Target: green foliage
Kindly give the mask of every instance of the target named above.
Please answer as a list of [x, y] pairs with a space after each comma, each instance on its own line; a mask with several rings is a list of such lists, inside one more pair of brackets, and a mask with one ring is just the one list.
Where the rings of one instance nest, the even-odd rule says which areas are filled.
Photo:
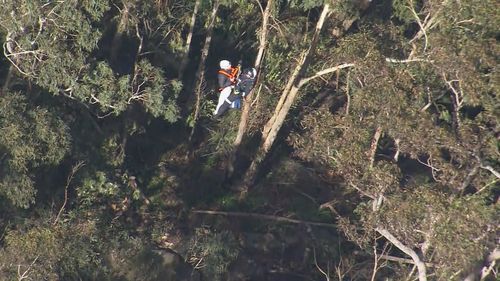
[[21, 275], [26, 271], [26, 278], [30, 278], [34, 280], [56, 280], [60, 279], [69, 280], [73, 280], [94, 278], [98, 276], [99, 270], [100, 258], [94, 247], [92, 233], [94, 230], [92, 224], [82, 224], [75, 227], [69, 227], [65, 226], [61, 227], [37, 226], [32, 227], [23, 231], [19, 230], [13, 230], [6, 233], [5, 240], [5, 245], [0, 251], [0, 277], [4, 280], [13, 280], [19, 278], [18, 269]]
[[[33, 280], [177, 280], [176, 269], [184, 267], [191, 275], [193, 268], [182, 263], [184, 259], [197, 266], [207, 280], [224, 280], [229, 271], [239, 270], [247, 257], [267, 263], [279, 255], [256, 254], [247, 248], [246, 232], [279, 230], [283, 241], [265, 244], [275, 249], [292, 247], [300, 253], [301, 265], [283, 251], [288, 260], [279, 260], [283, 271], [311, 276], [319, 275], [308, 249], [312, 238], [317, 263], [323, 268], [352, 269], [342, 279], [364, 280], [370, 278], [375, 227], [384, 227], [407, 246], [422, 254], [423, 260], [437, 265], [429, 270], [438, 279], [449, 280], [458, 270], [467, 275], [496, 244], [498, 182], [491, 170], [498, 171], [498, 28], [499, 16], [493, 0], [423, 0], [375, 1], [367, 11], [363, 5], [368, 2], [345, 0], [332, 2], [332, 9], [304, 77], [346, 62], [355, 66], [313, 79], [302, 88], [278, 138], [289, 142], [275, 147], [260, 188], [251, 189], [244, 203], [225, 188], [232, 183], [224, 179], [226, 158], [232, 151], [240, 113], [234, 109], [216, 122], [211, 118], [214, 102], [203, 98], [196, 140], [188, 144], [184, 133], [193, 125], [191, 116], [177, 123], [181, 111], [176, 101], [184, 86], [192, 81], [204, 35], [202, 31], [215, 1], [202, 1], [197, 18], [188, 67], [183, 81], [175, 79], [195, 1], [75, 1], [7, 1], [0, 8], [1, 41], [14, 71], [8, 88], [20, 91], [0, 93], [0, 201], [27, 208], [33, 204], [37, 191], [41, 200], [28, 211], [3, 206], [0, 223], [0, 280], [18, 279], [17, 266]], [[302, 52], [307, 49], [323, 0], [295, 1], [274, 1], [259, 88], [241, 155], [232, 180], [236, 183], [259, 141], [258, 135], [273, 110]], [[208, 65], [223, 56], [242, 57], [246, 63], [253, 61], [261, 26], [261, 11], [256, 1], [223, 1], [220, 5]], [[294, 226], [231, 221], [231, 231], [216, 231], [214, 225], [229, 226], [227, 218], [190, 216], [188, 207], [267, 213], [323, 222], [338, 214], [339, 230], [344, 231], [345, 238], [318, 227], [307, 228], [307, 234]], [[407, 279], [412, 265], [396, 265], [392, 263], [377, 273], [376, 279]], [[70, 164], [84, 159], [85, 166], [67, 179]], [[155, 249], [152, 244], [175, 248], [183, 257]], [[380, 20], [379, 9], [391, 9], [392, 19]], [[0, 81], [8, 67], [6, 57], [0, 60]], [[64, 199], [64, 207], [56, 226], [51, 224]], [[364, 251], [355, 251], [345, 237], [357, 243]], [[253, 280], [273, 279], [268, 276], [247, 276]], [[419, 21], [426, 26], [426, 34], [419, 34]], [[50, 203], [50, 220], [43, 214]], [[393, 247], [389, 254], [404, 256]], [[382, 239], [378, 239], [376, 249], [380, 253]], [[379, 140], [374, 140], [376, 131], [381, 131]], [[63, 195], [66, 180], [68, 199]]]
[[50, 110], [28, 103], [26, 95], [16, 92], [6, 92], [0, 98], [0, 147], [2, 167], [4, 176], [0, 178], [0, 193], [6, 196], [18, 206], [26, 208], [33, 202], [35, 193], [34, 184], [32, 180], [34, 169], [44, 166], [57, 165], [69, 151], [71, 140], [68, 127], [59, 116]]
[[81, 206], [85, 208], [92, 208], [98, 205], [107, 204], [114, 211], [120, 212], [128, 209], [131, 201], [138, 201], [141, 197], [140, 190], [131, 186], [135, 183], [135, 178], [131, 178], [127, 173], [118, 173], [118, 171], [112, 174], [97, 170], [98, 171], [88, 171], [82, 178], [82, 182], [77, 188], [78, 199]]
[[293, 0], [288, 2], [291, 7], [298, 7], [304, 10], [308, 10], [322, 5], [325, 1], [323, 0]]
[[112, 198], [119, 193], [120, 189], [118, 184], [112, 181], [110, 181], [104, 172], [99, 171], [95, 173], [95, 177], [87, 177], [82, 181], [82, 186], [78, 188], [78, 196], [80, 199], [82, 204], [84, 205], [90, 206], [107, 198]]
[[475, 196], [467, 198], [461, 198], [450, 201], [445, 194], [430, 191], [428, 187], [423, 187], [389, 197], [382, 209], [377, 215], [376, 225], [387, 228], [407, 245], [417, 247], [425, 241], [433, 251], [433, 261], [438, 264], [436, 271], [441, 279], [447, 279], [456, 272], [457, 268], [465, 268], [470, 269], [483, 258], [484, 252], [489, 252], [495, 247], [496, 231], [495, 223], [499, 208], [488, 206], [482, 196]]
[[225, 280], [225, 275], [228, 271], [228, 267], [238, 256], [239, 251], [237, 242], [232, 234], [227, 231], [219, 232], [215, 232], [205, 228], [197, 228], [194, 236], [191, 241], [190, 254], [192, 257], [193, 262], [202, 262], [203, 264], [202, 273], [210, 280], [218, 281], [221, 280]]
[[139, 238], [123, 236], [125, 237], [117, 237], [110, 241], [108, 251], [108, 258], [107, 262], [113, 277], [122, 280], [143, 280], [148, 281], [177, 280], [176, 275], [175, 268], [182, 262], [170, 256], [165, 258], [162, 252], [156, 250]]
[[16, 64], [22, 74], [55, 95], [63, 94], [90, 104], [97, 104], [103, 112], [121, 113], [134, 101], [142, 104], [146, 110], [156, 117], [161, 117], [170, 122], [177, 121], [178, 112], [175, 103], [177, 85], [168, 91], [167, 83], [161, 70], [145, 60], [139, 60], [132, 75], [119, 75], [105, 62], [95, 56], [98, 41], [101, 39], [103, 27], [100, 22], [110, 3], [106, 1], [65, 1], [56, 5], [52, 3], [44, 4], [26, 0], [17, 7], [18, 16], [9, 12], [13, 4], [4, 5], [0, 11], [0, 15], [7, 15], [0, 23], [8, 33], [7, 48], [11, 61]]
[[409, 24], [407, 23], [415, 22], [415, 14], [411, 11], [414, 10], [418, 10], [417, 4], [419, 4], [419, 1], [407, 0], [394, 0], [396, 1], [392, 1], [393, 15], [403, 22]]
[[14, 171], [7, 170], [8, 175], [4, 177], [0, 183], [0, 189], [2, 193], [6, 198], [10, 199], [13, 204], [20, 207], [27, 208], [34, 202], [36, 191], [33, 180], [29, 176], [25, 174]]

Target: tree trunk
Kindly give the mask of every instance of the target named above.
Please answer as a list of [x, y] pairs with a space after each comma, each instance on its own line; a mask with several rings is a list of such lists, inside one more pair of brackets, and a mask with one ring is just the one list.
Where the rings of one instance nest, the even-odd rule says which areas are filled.
[[186, 43], [184, 49], [184, 54], [182, 59], [181, 62], [178, 74], [179, 80], [182, 80], [184, 73], [186, 67], [189, 59], [189, 55], [191, 43], [197, 16], [201, 0], [196, 0], [193, 12], [190, 23], [189, 32], [186, 39]]
[[207, 33], [202, 51], [202, 55], [199, 64], [196, 76], [195, 85], [196, 85], [195, 90], [196, 97], [195, 108], [193, 119], [193, 126], [189, 138], [189, 142], [191, 142], [193, 136], [196, 128], [196, 125], [199, 114], [201, 101], [202, 89], [203, 82], [205, 78], [205, 64], [209, 49], [213, 33], [214, 26], [217, 12], [219, 7], [219, 0], [215, 0], [213, 6], [208, 27], [207, 28]]
[[[304, 83], [300, 80], [307, 69], [312, 51], [314, 51], [319, 40], [320, 33], [326, 18], [329, 13], [330, 4], [324, 4], [322, 13], [317, 23], [313, 37], [310, 46], [305, 53], [292, 74], [288, 82], [276, 107], [275, 112], [265, 126], [262, 138], [263, 142], [256, 156], [246, 173], [243, 180], [243, 188], [242, 192], [245, 192], [249, 187], [253, 185], [257, 174], [258, 168], [266, 156], [272, 146], [290, 108], [293, 103], [300, 88]], [[291, 85], [291, 89], [287, 90], [288, 85]]]
[[[273, 4], [273, 0], [269, 0], [263, 13], [262, 27], [259, 39], [260, 44], [254, 66], [257, 71], [259, 77], [260, 75], [260, 67], [264, 53], [267, 41], [267, 27], [269, 19], [271, 13], [270, 9]], [[252, 96], [250, 94], [243, 105], [242, 114], [240, 121], [237, 135], [233, 144], [237, 150], [242, 141], [243, 136], [246, 130], [252, 100]]]
[[2, 87], [2, 93], [6, 93], [9, 89], [10, 83], [14, 74], [14, 68], [12, 64], [10, 64], [7, 75], [6, 76], [4, 83]]
[[[227, 177], [231, 176], [234, 170], [235, 161], [236, 161], [238, 152], [249, 121], [249, 116], [253, 99], [252, 90], [247, 96], [243, 104], [242, 112], [237, 134], [235, 139], [233, 143], [233, 149], [228, 162], [228, 173]], [[254, 67], [257, 71], [257, 75], [256, 80], [258, 82], [260, 75], [260, 67], [262, 62], [267, 41], [268, 24], [269, 18], [271, 14], [271, 8], [273, 4], [273, 0], [269, 0], [263, 13], [261, 32], [259, 38], [259, 47], [255, 62]]]
[[307, 56], [307, 52], [301, 55], [301, 58], [289, 79], [285, 88], [283, 91], [277, 104], [274, 113], [264, 127], [262, 134], [262, 139], [265, 140], [268, 136], [271, 130], [272, 125], [275, 121], [276, 117], [281, 109], [292, 88], [293, 84], [297, 79], [304, 65]]

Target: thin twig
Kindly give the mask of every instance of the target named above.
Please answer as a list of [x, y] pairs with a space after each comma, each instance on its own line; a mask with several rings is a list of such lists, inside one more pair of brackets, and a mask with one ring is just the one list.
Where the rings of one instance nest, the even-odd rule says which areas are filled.
[[415, 18], [420, 28], [423, 33], [425, 40], [424, 48], [424, 52], [426, 51], [428, 43], [428, 39], [427, 35], [426, 30], [420, 19], [413, 6], [413, 0], [410, 0], [410, 7], [407, 8], [411, 11]]
[[347, 100], [346, 104], [345, 115], [347, 116], [349, 115], [350, 103], [351, 98], [349, 93], [350, 87], [350, 75], [351, 71], [349, 69], [347, 73], [346, 84], [346, 92]]
[[65, 188], [64, 199], [63, 205], [61, 207], [53, 223], [53, 225], [56, 225], [67, 203], [68, 199], [68, 189], [71, 182], [74, 176], [79, 169], [85, 165], [86, 164], [82, 161], [80, 161], [74, 166], [73, 166], [71, 171], [67, 179]]
[[21, 265], [18, 265], [18, 281], [21, 281], [29, 277], [28, 276], [29, 271], [35, 263], [39, 257], [39, 255], [36, 256], [36, 257], [24, 272], [21, 275], [20, 269], [21, 271]]
[[315, 248], [313, 246], [313, 252], [314, 262], [317, 269], [325, 276], [326, 280], [326, 281], [330, 281], [330, 279], [329, 272], [325, 272], [318, 264], [317, 261]]
[[431, 60], [419, 58], [407, 59], [402, 60], [391, 58], [387, 58], [385, 59], [387, 62], [394, 63], [401, 63], [418, 62], [425, 62], [432, 63], [435, 61]]
[[[477, 194], [481, 192], [491, 185], [496, 183], [497, 181], [498, 183], [498, 179], [496, 179], [491, 182], [485, 185], [478, 190], [475, 194]], [[470, 197], [466, 199], [472, 198]]]

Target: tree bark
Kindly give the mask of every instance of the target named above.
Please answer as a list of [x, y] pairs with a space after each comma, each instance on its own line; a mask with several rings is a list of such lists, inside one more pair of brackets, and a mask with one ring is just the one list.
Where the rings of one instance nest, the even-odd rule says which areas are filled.
[[317, 74], [322, 72], [322, 75], [344, 68], [353, 66], [353, 64], [343, 64], [338, 66], [330, 68], [328, 72], [322, 71], [319, 72], [313, 76], [308, 78], [301, 79], [298, 85], [294, 85], [288, 94], [283, 104], [281, 109], [274, 118], [271, 118], [265, 126], [269, 126], [269, 131], [260, 148], [255, 159], [251, 164], [244, 178], [244, 183], [245, 189], [254, 184], [255, 178], [257, 174], [258, 168], [260, 164], [265, 158], [272, 147], [288, 113], [300, 89], [305, 83], [310, 81], [312, 77], [316, 78], [319, 77]]
[[179, 80], [182, 80], [186, 66], [187, 66], [191, 44], [193, 34], [197, 16], [201, 0], [196, 0], [193, 12], [190, 23], [189, 32], [187, 36], [185, 45], [184, 50], [184, 54], [180, 65], [178, 74]]
[[375, 131], [371, 144], [369, 154], [368, 152], [369, 158], [369, 167], [372, 168], [374, 163], [376, 151], [377, 149], [378, 143], [382, 133], [382, 130], [380, 126], [378, 126]]
[[202, 91], [202, 85], [205, 78], [205, 64], [209, 49], [213, 33], [213, 30], [217, 13], [219, 6], [219, 0], [215, 0], [213, 6], [208, 27], [207, 28], [207, 33], [202, 51], [201, 57], [196, 75], [195, 86], [196, 84], [195, 91], [196, 96], [195, 109], [193, 119], [193, 125], [189, 139], [190, 143], [196, 129], [196, 125], [199, 115]]
[[[413, 260], [411, 259], [397, 257], [386, 255], [380, 255], [380, 258], [385, 260], [398, 262], [400, 263], [415, 264]], [[426, 263], [424, 264], [428, 267], [433, 267], [436, 266], [432, 263]]]
[[271, 128], [276, 119], [276, 117], [279, 113], [282, 107], [292, 88], [294, 82], [296, 81], [305, 62], [307, 52], [302, 54], [297, 64], [284, 89], [276, 106], [274, 113], [264, 127], [262, 134], [262, 139], [265, 140], [268, 136], [271, 130]]
[[386, 229], [380, 228], [376, 228], [376, 231], [386, 238], [386, 239], [394, 245], [403, 252], [411, 257], [416, 266], [417, 266], [418, 274], [419, 281], [427, 281], [426, 266], [424, 262], [423, 262], [415, 251], [410, 248], [406, 246], [388, 231]]
[[[237, 134], [235, 139], [233, 143], [233, 148], [229, 159], [227, 168], [228, 172], [227, 177], [231, 177], [233, 172], [238, 153], [242, 140], [247, 128], [250, 113], [253, 99], [252, 90], [247, 96], [243, 104], [241, 116]], [[261, 30], [259, 38], [259, 46], [257, 55], [255, 61], [254, 68], [256, 69], [257, 73], [256, 81], [258, 82], [261, 73], [260, 69], [264, 54], [267, 43], [267, 37], [268, 27], [269, 18], [271, 14], [271, 8], [273, 4], [273, 0], [269, 0], [266, 5], [266, 7], [262, 14], [263, 17]], [[260, 6], [260, 4], [257, 0], [257, 2]]]
[[[273, 4], [273, 0], [269, 0], [263, 13], [262, 27], [259, 39], [260, 44], [254, 66], [257, 71], [258, 78], [260, 75], [260, 67], [264, 53], [267, 41], [267, 33], [268, 29], [267, 27], [269, 19], [271, 12], [271, 7]], [[233, 144], [236, 151], [241, 143], [248, 123], [248, 119], [251, 107], [252, 96], [250, 94], [243, 105], [242, 113], [240, 121], [237, 135]]]
[[[303, 80], [301, 77], [303, 76], [310, 62], [312, 53], [316, 48], [322, 28], [326, 18], [330, 11], [330, 5], [325, 3], [321, 14], [316, 26], [310, 47], [306, 51], [296, 67], [289, 80], [275, 109], [275, 112], [269, 120], [264, 128], [262, 139], [262, 143], [256, 156], [246, 173], [243, 180], [242, 195], [244, 194], [249, 187], [253, 185], [257, 174], [258, 168], [267, 155], [271, 148], [290, 108], [294, 101], [301, 86], [312, 79], [307, 78]], [[329, 72], [325, 72], [320, 75], [335, 71], [339, 68], [338, 67], [329, 68]], [[286, 89], [289, 85], [291, 85], [290, 91]], [[313, 76], [315, 78], [321, 75]]]

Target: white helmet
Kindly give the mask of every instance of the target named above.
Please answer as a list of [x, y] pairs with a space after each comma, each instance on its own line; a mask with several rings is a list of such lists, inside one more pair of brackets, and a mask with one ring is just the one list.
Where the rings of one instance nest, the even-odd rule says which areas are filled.
[[231, 65], [230, 61], [226, 60], [221, 60], [220, 63], [220, 68], [223, 69], [228, 69], [232, 66]]

